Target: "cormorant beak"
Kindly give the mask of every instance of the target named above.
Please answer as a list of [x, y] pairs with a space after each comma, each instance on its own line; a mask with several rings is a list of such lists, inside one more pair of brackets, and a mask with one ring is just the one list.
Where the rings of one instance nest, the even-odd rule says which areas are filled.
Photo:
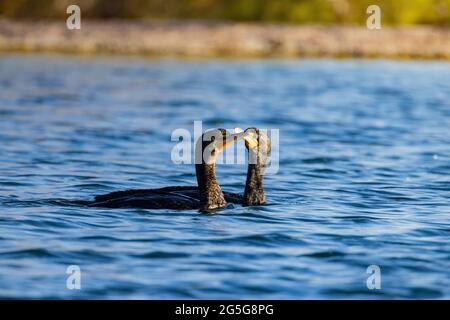
[[243, 134], [242, 138], [246, 141], [250, 149], [254, 149], [258, 147], [259, 143], [257, 133], [251, 130], [249, 130], [243, 131], [243, 130], [239, 128], [235, 128], [235, 132], [239, 132]]
[[203, 151], [201, 155], [204, 163], [209, 164], [215, 163], [218, 156], [223, 150], [240, 139], [250, 137], [250, 134], [241, 130], [243, 132], [237, 132], [230, 134], [229, 133], [218, 136], [216, 136], [214, 141], [207, 146]]
[[251, 137], [251, 133], [245, 132], [241, 129], [237, 128], [233, 131], [236, 133], [228, 134], [225, 138], [218, 142], [218, 146], [220, 149], [222, 151], [230, 145], [234, 143], [243, 138], [246, 139], [246, 138], [250, 139]]

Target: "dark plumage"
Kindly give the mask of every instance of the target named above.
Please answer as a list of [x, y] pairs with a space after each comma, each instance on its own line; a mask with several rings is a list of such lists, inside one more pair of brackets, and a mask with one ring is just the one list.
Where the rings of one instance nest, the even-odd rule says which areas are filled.
[[[219, 129], [209, 133], [207, 137], [202, 136], [197, 143], [196, 149], [196, 158], [202, 161], [197, 161], [195, 166], [198, 186], [172, 186], [156, 189], [142, 189], [112, 192], [108, 194], [96, 196], [93, 202], [84, 202], [85, 205], [94, 207], [117, 208], [173, 209], [198, 209], [208, 211], [225, 207], [227, 203], [247, 205], [256, 205], [265, 203], [265, 197], [262, 184], [262, 174], [266, 159], [257, 155], [257, 144], [260, 139], [258, 131], [247, 130], [243, 133], [231, 135], [224, 129]], [[244, 195], [228, 192], [222, 192], [215, 173], [215, 162], [219, 153], [228, 145], [240, 138], [246, 139], [246, 145], [249, 151], [249, 163], [252, 158], [257, 162], [248, 166], [247, 181]], [[211, 149], [211, 156], [204, 159], [203, 155], [207, 148]], [[225, 143], [216, 140], [219, 135]], [[258, 141], [253, 137], [256, 133], [258, 137]], [[264, 164], [258, 161], [264, 160]], [[200, 149], [202, 153], [197, 153]]]
[[[156, 209], [199, 209], [202, 203], [198, 187], [196, 186], [170, 186], [157, 189], [139, 189], [113, 192], [105, 195], [96, 196], [94, 202], [87, 204], [91, 206], [113, 208], [133, 208]], [[226, 202], [230, 203], [241, 204], [243, 200], [242, 195], [228, 192], [224, 192], [223, 194]]]
[[266, 163], [271, 151], [271, 142], [268, 136], [257, 128], [248, 128], [245, 132], [251, 132], [257, 137], [257, 141], [250, 139], [246, 139], [246, 147], [248, 151], [249, 164], [248, 166], [246, 182], [243, 199], [243, 206], [252, 206], [266, 204], [266, 198], [263, 185], [263, 180]]

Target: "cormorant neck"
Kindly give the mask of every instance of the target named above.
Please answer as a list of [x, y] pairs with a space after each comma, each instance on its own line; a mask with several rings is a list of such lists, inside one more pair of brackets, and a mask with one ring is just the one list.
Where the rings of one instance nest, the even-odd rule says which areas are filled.
[[249, 206], [260, 205], [266, 203], [266, 199], [263, 186], [263, 174], [265, 165], [259, 163], [255, 164], [249, 164], [248, 167], [244, 196], [243, 206]]
[[200, 164], [196, 164], [196, 172], [197, 180], [200, 194], [201, 210], [210, 210], [225, 207], [226, 203], [225, 199], [215, 175], [215, 164], [207, 164], [204, 163]]

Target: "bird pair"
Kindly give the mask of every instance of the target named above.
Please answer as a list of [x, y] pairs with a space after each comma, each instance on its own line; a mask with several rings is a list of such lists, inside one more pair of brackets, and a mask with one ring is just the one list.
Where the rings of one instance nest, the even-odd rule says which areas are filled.
[[[217, 209], [226, 207], [227, 203], [233, 203], [245, 206], [263, 205], [266, 201], [263, 185], [263, 177], [265, 168], [271, 149], [271, 140], [263, 131], [256, 128], [249, 128], [244, 131], [235, 128], [235, 133], [230, 133], [224, 129], [215, 129], [206, 132], [197, 140], [195, 154], [195, 163], [197, 182], [198, 186], [173, 186], [156, 189], [142, 189], [113, 192], [95, 197], [94, 201], [86, 203], [88, 206], [97, 207], [120, 208], [170, 209], [198, 209], [209, 212]], [[244, 138], [248, 154], [248, 167], [244, 195], [228, 192], [223, 192], [217, 180], [215, 171], [217, 158], [226, 147]]]

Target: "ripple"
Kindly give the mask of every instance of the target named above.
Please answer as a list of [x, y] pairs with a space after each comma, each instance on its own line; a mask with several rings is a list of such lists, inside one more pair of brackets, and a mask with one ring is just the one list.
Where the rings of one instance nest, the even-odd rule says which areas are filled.
[[7, 258], [21, 259], [22, 258], [26, 259], [33, 258], [53, 258], [56, 256], [47, 250], [42, 248], [34, 248], [32, 249], [28, 249], [18, 250], [12, 251], [0, 252], [0, 256]]
[[295, 245], [299, 245], [306, 244], [306, 242], [300, 239], [289, 236], [284, 234], [278, 233], [267, 233], [263, 234], [257, 234], [242, 236], [235, 237], [217, 240], [217, 242], [224, 243], [239, 243], [258, 246], [278, 246], [281, 244], [284, 246]]
[[322, 259], [338, 257], [344, 257], [346, 254], [342, 252], [338, 251], [319, 251], [321, 252], [316, 252], [309, 254], [304, 255], [304, 256], [314, 258]]
[[311, 158], [303, 159], [302, 162], [308, 164], [330, 164], [338, 160], [339, 159], [328, 157], [313, 157]]
[[132, 255], [133, 257], [147, 259], [163, 259], [182, 258], [188, 258], [190, 255], [186, 253], [176, 252], [155, 251], [151, 251], [151, 252], [144, 253], [142, 254]]

